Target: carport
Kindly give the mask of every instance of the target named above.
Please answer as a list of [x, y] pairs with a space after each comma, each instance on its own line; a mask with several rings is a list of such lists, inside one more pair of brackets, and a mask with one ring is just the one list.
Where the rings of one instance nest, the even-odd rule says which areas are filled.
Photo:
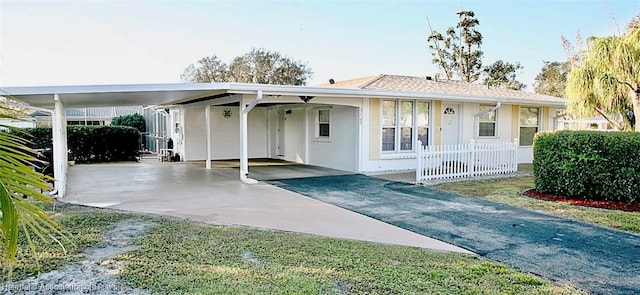
[[[270, 85], [235, 83], [197, 83], [195, 84], [158, 84], [124, 85], [68, 86], [11, 87], [0, 88], [0, 94], [16, 101], [23, 107], [47, 112], [52, 114], [55, 186], [60, 198], [66, 194], [67, 166], [67, 142], [65, 108], [117, 106], [155, 106], [159, 108], [176, 108], [181, 110], [187, 108], [200, 107], [204, 108], [204, 119], [202, 123], [205, 127], [206, 167], [210, 169], [212, 140], [210, 132], [213, 128], [209, 111], [213, 106], [239, 105], [239, 139], [240, 179], [247, 184], [257, 182], [247, 177], [248, 169], [248, 137], [247, 122], [249, 112], [259, 104], [305, 104], [314, 99], [313, 103], [323, 98], [329, 105], [346, 105], [353, 108], [365, 107], [365, 98], [373, 97], [384, 98], [410, 96], [406, 93], [402, 94], [390, 92], [366, 90], [361, 89]], [[353, 156], [356, 162], [353, 170], [359, 171], [362, 136], [362, 111], [356, 111], [356, 130], [358, 146], [350, 146], [353, 153], [346, 156]]]

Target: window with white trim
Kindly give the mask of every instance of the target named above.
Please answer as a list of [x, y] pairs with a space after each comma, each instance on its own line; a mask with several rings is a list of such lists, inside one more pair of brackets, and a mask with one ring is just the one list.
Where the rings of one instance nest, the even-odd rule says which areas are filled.
[[417, 119], [416, 123], [417, 127], [417, 139], [421, 141], [423, 147], [428, 145], [429, 139], [429, 106], [430, 106], [429, 102], [417, 102]]
[[386, 100], [382, 102], [382, 151], [394, 151], [395, 149], [396, 111], [396, 101]]
[[382, 141], [381, 148], [383, 152], [406, 152], [415, 151], [414, 143], [415, 139], [421, 140], [424, 146], [428, 145], [429, 111], [429, 102], [418, 102], [411, 100], [382, 100]]
[[321, 109], [317, 111], [317, 120], [316, 137], [330, 137], [330, 109]]
[[520, 131], [519, 140], [520, 146], [532, 146], [535, 134], [539, 129], [539, 121], [540, 109], [536, 107], [520, 107]]
[[488, 105], [480, 105], [480, 109], [479, 109], [481, 113], [487, 111], [478, 117], [478, 137], [496, 137], [497, 117], [497, 110], [491, 110], [496, 106]]
[[414, 108], [413, 109], [414, 101], [401, 101], [400, 104], [400, 151], [413, 151], [413, 128], [414, 122], [413, 118]]

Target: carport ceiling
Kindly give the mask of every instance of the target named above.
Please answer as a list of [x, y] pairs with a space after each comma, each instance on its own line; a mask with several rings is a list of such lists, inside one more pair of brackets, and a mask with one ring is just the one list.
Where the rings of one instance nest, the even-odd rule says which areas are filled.
[[87, 86], [65, 86], [43, 87], [4, 87], [0, 89], [0, 95], [14, 98], [36, 107], [53, 109], [54, 105], [53, 93], [57, 93], [66, 107], [88, 107], [121, 106], [160, 105], [167, 105], [199, 99], [203, 97], [208, 97], [220, 95], [226, 93], [227, 89], [219, 84], [156, 84], [134, 85], [109, 85]]

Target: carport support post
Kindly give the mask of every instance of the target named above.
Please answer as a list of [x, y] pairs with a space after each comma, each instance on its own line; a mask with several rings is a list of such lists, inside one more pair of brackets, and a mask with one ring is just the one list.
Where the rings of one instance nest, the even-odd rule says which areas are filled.
[[206, 137], [206, 169], [211, 169], [211, 128], [210, 105], [205, 106], [205, 115]]
[[66, 182], [68, 158], [67, 136], [66, 127], [66, 111], [63, 103], [58, 94], [54, 94], [54, 112], [52, 120], [52, 132], [54, 175], [55, 181], [54, 185], [58, 192], [58, 197], [64, 197], [66, 190]]
[[261, 101], [263, 94], [262, 90], [258, 90], [255, 99], [250, 104], [246, 105], [243, 96], [240, 100], [240, 114], [241, 112], [240, 121], [240, 177], [241, 181], [248, 184], [253, 184], [258, 182], [253, 179], [247, 178], [248, 172], [248, 113]]

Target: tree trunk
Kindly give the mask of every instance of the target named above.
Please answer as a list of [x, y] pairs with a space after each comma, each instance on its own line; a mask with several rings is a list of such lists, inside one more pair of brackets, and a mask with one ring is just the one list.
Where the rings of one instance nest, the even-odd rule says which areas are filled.
[[636, 132], [640, 132], [640, 84], [636, 84], [636, 86], [634, 90], [633, 88], [633, 93], [631, 93], [632, 102], [635, 120], [635, 125], [634, 127]]

